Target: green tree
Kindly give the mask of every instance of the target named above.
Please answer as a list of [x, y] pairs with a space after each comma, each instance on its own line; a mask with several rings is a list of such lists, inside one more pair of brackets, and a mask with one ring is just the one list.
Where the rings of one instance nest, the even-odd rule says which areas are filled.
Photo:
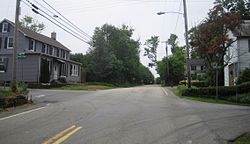
[[147, 40], [146, 41], [145, 45], [146, 47], [144, 48], [145, 50], [144, 56], [147, 56], [151, 62], [148, 64], [150, 68], [151, 67], [156, 66], [157, 60], [157, 48], [159, 44], [159, 37], [157, 36], [151, 36], [151, 38]]
[[175, 85], [179, 83], [179, 81], [183, 80], [184, 79], [185, 65], [185, 54], [184, 47], [182, 47], [178, 46], [178, 43], [176, 42], [178, 38], [177, 36], [172, 34], [169, 39], [168, 42], [171, 46], [171, 49], [173, 53], [174, 54], [169, 57], [166, 57], [157, 63], [157, 67], [156, 69], [162, 81], [165, 81], [165, 85]]
[[216, 4], [220, 4], [225, 8], [227, 12], [233, 11], [240, 15], [241, 15], [242, 19], [246, 20], [250, 20], [250, 1], [248, 0], [216, 0], [215, 2]]
[[41, 32], [45, 29], [45, 25], [43, 23], [39, 23], [38, 21], [33, 19], [32, 17], [25, 15], [25, 17], [21, 19], [20, 24], [22, 26], [31, 30], [39, 33]]
[[89, 57], [88, 72], [90, 73], [88, 77], [90, 81], [95, 81], [115, 83], [139, 83], [142, 77], [141, 74], [141, 65], [139, 57], [139, 48], [140, 44], [138, 40], [135, 40], [131, 38], [133, 34], [133, 29], [129, 28], [130, 27], [124, 25], [120, 28], [108, 24], [104, 24], [101, 28], [97, 27], [95, 30], [93, 37], [93, 45], [88, 53]]

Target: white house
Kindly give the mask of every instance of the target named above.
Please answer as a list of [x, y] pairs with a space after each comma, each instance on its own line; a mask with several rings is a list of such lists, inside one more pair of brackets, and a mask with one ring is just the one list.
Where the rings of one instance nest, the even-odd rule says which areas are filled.
[[235, 40], [236, 40], [230, 48], [228, 49], [227, 54], [225, 57], [225, 62], [229, 62], [227, 66], [224, 69], [225, 82], [225, 86], [227, 86], [234, 85], [240, 72], [244, 70], [245, 69], [250, 67], [250, 20], [246, 21], [244, 21], [244, 22], [238, 29], [234, 31], [229, 34], [229, 37], [234, 39]]

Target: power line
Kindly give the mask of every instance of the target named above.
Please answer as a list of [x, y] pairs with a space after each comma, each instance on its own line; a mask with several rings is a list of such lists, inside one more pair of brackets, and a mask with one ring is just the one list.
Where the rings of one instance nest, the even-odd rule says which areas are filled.
[[[175, 26], [174, 33], [176, 33], [177, 26], [179, 21], [179, 17], [180, 15], [179, 16], [178, 14], [177, 19]], [[182, 0], [180, 2], [178, 13], [179, 12], [180, 14], [182, 5]]]
[[[46, 16], [40, 13], [35, 9], [33, 8], [28, 4], [24, 1], [22, 1], [24, 4], [31, 8], [33, 12], [39, 15], [40, 15], [54, 24], [66, 32], [70, 34], [76, 38], [86, 43], [87, 44], [88, 44], [90, 43], [86, 40], [76, 35], [68, 30], [64, 28], [58, 24], [56, 23], [52, 20]], [[26, 0], [27, 2], [31, 4], [29, 0]]]
[[46, 4], [52, 9], [56, 12], [61, 16], [63, 17], [61, 18], [63, 18], [74, 27], [78, 30], [84, 35], [89, 38], [92, 39], [92, 37], [78, 27], [69, 20], [58, 11], [48, 3], [44, 0], [41, 0]]

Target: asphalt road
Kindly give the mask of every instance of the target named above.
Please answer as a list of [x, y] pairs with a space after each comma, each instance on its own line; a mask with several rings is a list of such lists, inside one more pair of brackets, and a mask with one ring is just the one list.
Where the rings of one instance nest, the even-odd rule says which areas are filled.
[[158, 86], [146, 86], [140, 87], [108, 90], [92, 92], [45, 90], [31, 90], [36, 105], [17, 109], [7, 112], [1, 113], [0, 118], [0, 144], [58, 144], [62, 143], [69, 144], [221, 144], [225, 144], [244, 133], [250, 131], [250, 107], [213, 104], [192, 101], [181, 99], [173, 95], [171, 91], [166, 88], [164, 90]]

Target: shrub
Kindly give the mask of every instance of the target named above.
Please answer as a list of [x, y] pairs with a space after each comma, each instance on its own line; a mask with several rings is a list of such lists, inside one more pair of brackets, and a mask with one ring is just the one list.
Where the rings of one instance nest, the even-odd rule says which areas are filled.
[[[235, 96], [237, 92], [239, 94], [250, 93], [250, 82], [248, 82], [240, 85], [234, 86], [218, 87], [218, 94], [221, 99], [224, 99], [230, 96]], [[195, 88], [185, 89], [181, 94], [184, 96], [204, 97], [214, 98], [216, 94], [216, 87], [205, 87], [203, 88]]]
[[21, 82], [18, 86], [18, 94], [23, 95], [28, 95], [29, 91], [28, 88], [28, 84], [22, 83]]
[[241, 73], [240, 74], [237, 80], [237, 84], [241, 84], [245, 82], [250, 82], [250, 69], [248, 68], [247, 68]]

